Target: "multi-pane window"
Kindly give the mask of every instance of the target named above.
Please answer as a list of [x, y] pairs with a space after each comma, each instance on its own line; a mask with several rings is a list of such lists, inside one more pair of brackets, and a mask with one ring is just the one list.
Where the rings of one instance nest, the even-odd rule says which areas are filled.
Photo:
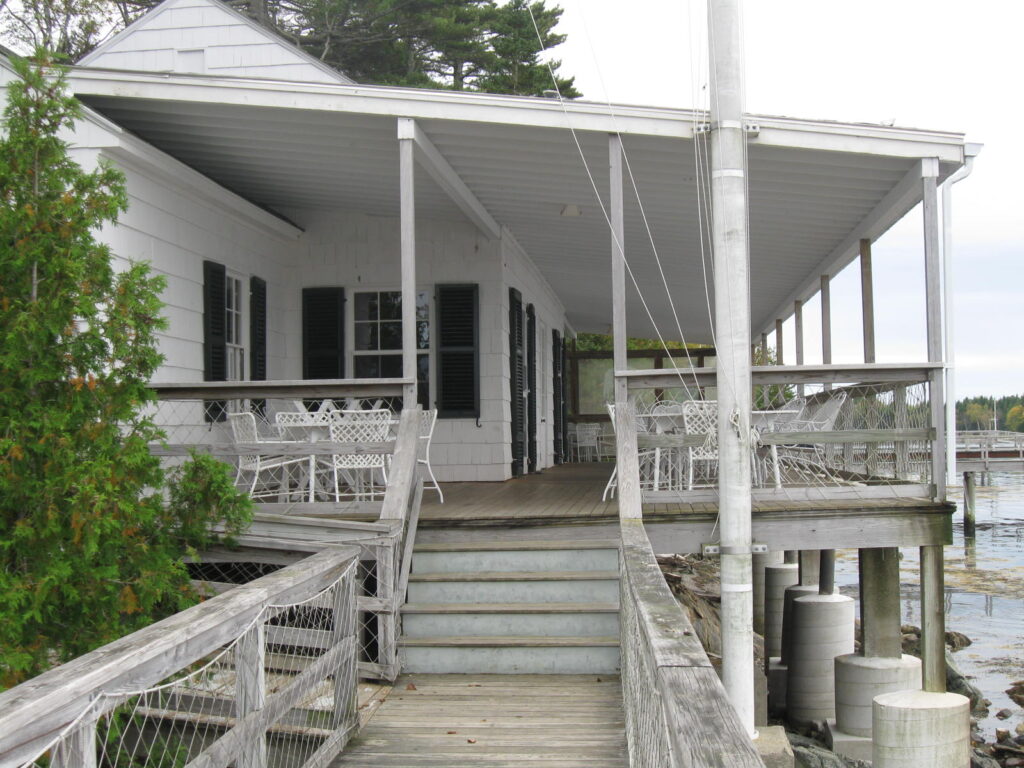
[[241, 278], [228, 274], [225, 280], [225, 333], [226, 355], [226, 380], [236, 381], [245, 379], [245, 352], [243, 332], [243, 294], [242, 290], [243, 282]]
[[[354, 295], [354, 342], [353, 347], [354, 377], [359, 378], [398, 378], [402, 376], [402, 297], [400, 291], [380, 291], [376, 292], [359, 292]], [[427, 292], [418, 292], [416, 301], [417, 377], [419, 405], [429, 408], [429, 352], [430, 346], [429, 301]]]

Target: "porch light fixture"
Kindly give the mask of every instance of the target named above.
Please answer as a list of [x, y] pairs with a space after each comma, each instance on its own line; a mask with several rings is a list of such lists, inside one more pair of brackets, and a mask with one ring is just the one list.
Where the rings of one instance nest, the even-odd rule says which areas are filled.
[[578, 205], [572, 204], [565, 204], [562, 208], [560, 213], [561, 217], [578, 217], [582, 216], [582, 210]]

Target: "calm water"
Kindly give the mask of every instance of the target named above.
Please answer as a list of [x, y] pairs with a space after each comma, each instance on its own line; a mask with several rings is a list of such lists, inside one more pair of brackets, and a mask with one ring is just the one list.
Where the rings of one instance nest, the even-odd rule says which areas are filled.
[[[958, 513], [954, 519], [954, 544], [946, 549], [946, 596], [947, 628], [964, 633], [974, 641], [972, 645], [953, 655], [959, 669], [975, 683], [992, 702], [989, 717], [980, 724], [990, 738], [996, 727], [1013, 729], [1017, 723], [1024, 721], [1024, 712], [1004, 693], [1012, 681], [1024, 680], [1024, 473], [993, 473], [986, 479], [987, 485], [977, 487], [977, 534], [974, 543], [964, 541], [962, 519], [962, 488], [950, 488], [950, 497], [958, 502]], [[901, 592], [903, 599], [903, 622], [919, 626], [918, 555], [916, 548], [902, 549]], [[845, 595], [857, 596], [856, 550], [837, 551], [837, 582]], [[1008, 721], [999, 721], [993, 715], [1004, 707], [1014, 713]]]

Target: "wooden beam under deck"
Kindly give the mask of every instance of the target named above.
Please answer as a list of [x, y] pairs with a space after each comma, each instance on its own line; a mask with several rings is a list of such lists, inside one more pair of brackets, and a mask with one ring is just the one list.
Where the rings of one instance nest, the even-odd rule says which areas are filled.
[[[613, 465], [609, 463], [565, 464], [537, 474], [504, 482], [444, 483], [445, 504], [438, 503], [435, 492], [425, 491], [417, 539], [419, 543], [532, 539], [576, 541], [595, 538], [618, 539], [618, 506], [616, 500], [602, 501], [601, 496]], [[815, 500], [776, 500], [755, 502], [753, 509], [754, 541], [776, 549], [791, 548], [795, 540], [808, 549], [856, 548], [950, 544], [954, 505], [923, 498], [891, 498]], [[644, 505], [644, 522], [657, 552], [697, 552], [701, 544], [716, 542], [717, 505], [712, 499], [683, 503], [677, 501]], [[341, 506], [335, 508], [337, 515], [369, 520], [374, 511], [370, 506], [347, 515]], [[305, 515], [310, 505], [303, 505], [300, 515]]]

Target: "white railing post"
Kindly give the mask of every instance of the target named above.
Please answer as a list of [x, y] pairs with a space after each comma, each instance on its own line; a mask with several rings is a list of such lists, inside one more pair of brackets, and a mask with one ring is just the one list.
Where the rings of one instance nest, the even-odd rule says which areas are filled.
[[51, 768], [97, 768], [96, 731], [96, 720], [90, 717], [87, 722], [81, 724], [68, 733], [60, 743], [54, 747], [50, 764]]
[[[266, 702], [265, 655], [265, 624], [262, 617], [239, 638], [235, 651], [236, 683], [236, 714], [238, 720], [253, 712], [263, 709]], [[266, 768], [268, 761], [265, 731], [260, 730], [249, 743], [243, 744], [237, 768]]]

